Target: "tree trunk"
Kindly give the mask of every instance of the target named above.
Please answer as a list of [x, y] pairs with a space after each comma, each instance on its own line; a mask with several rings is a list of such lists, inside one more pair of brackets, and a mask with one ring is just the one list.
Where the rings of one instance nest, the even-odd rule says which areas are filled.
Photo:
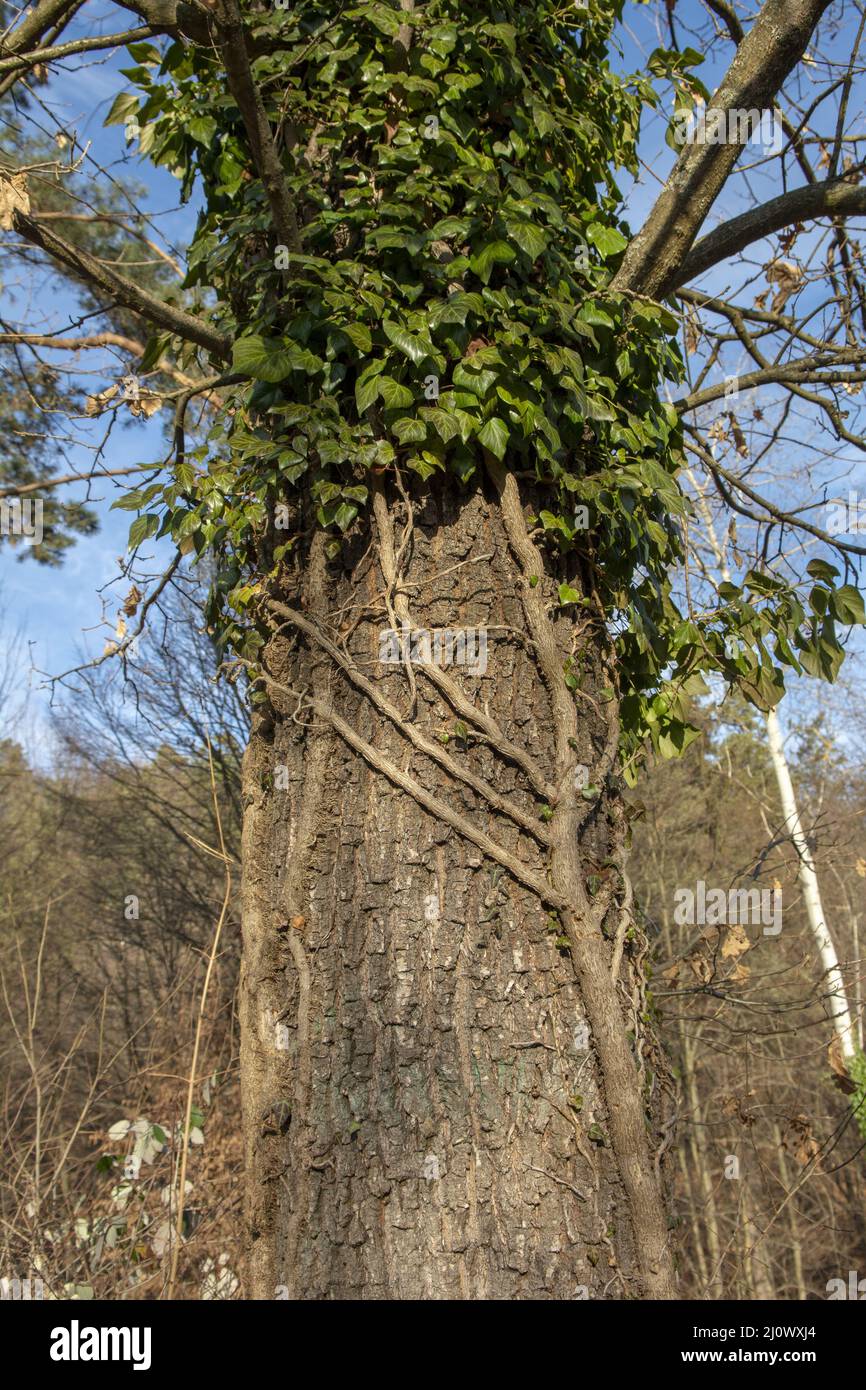
[[841, 1059], [847, 1063], [856, 1057], [857, 1041], [848, 1001], [844, 977], [840, 967], [835, 945], [825, 918], [817, 873], [808, 840], [802, 826], [784, 747], [784, 741], [777, 711], [771, 708], [766, 715], [768, 743], [779, 790], [785, 826], [799, 858], [798, 879], [802, 890], [808, 923], [817, 947], [826, 982], [827, 1007], [839, 1045]]
[[[404, 492], [379, 485], [369, 526], [329, 559], [324, 535], [310, 526], [268, 594], [273, 633], [264, 652], [262, 690], [245, 764], [242, 1061], [253, 1297], [526, 1299], [675, 1297], [669, 1239], [655, 1159], [653, 1116], [667, 1072], [646, 1026], [643, 963], [647, 948], [628, 911], [629, 895], [622, 865], [628, 823], [614, 774], [618, 724], [605, 638], [592, 607], [557, 607], [557, 583], [566, 580], [593, 597], [588, 573], [545, 573], [514, 478], [491, 465], [487, 487], [461, 496], [444, 484], [411, 506]], [[398, 664], [382, 664], [382, 632], [406, 622], [414, 628], [485, 631], [488, 663], [436, 664], [421, 647]]]

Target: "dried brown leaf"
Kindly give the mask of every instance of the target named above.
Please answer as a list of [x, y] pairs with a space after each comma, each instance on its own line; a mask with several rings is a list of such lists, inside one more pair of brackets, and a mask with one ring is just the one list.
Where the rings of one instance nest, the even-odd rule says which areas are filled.
[[739, 924], [735, 924], [729, 927], [721, 948], [722, 957], [728, 959], [736, 959], [750, 949], [751, 944], [743, 926]]
[[26, 214], [30, 212], [30, 204], [26, 186], [26, 176], [22, 173], [10, 174], [0, 174], [0, 230], [13, 230], [13, 218], [16, 211]]

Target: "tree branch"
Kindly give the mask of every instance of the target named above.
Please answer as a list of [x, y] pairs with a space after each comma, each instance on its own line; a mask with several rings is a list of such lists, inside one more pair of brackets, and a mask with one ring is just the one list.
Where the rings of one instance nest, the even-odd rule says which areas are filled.
[[219, 50], [224, 62], [230, 90], [241, 113], [257, 171], [262, 181], [277, 232], [282, 242], [295, 254], [301, 251], [300, 233], [295, 205], [287, 187], [284, 174], [260, 91], [252, 78], [245, 29], [237, 0], [217, 0], [215, 8], [215, 25], [218, 35]]
[[50, 334], [7, 332], [0, 332], [0, 344], [20, 344], [25, 346], [50, 348], [62, 351], [75, 351], [105, 347], [116, 347], [135, 356], [142, 356], [145, 349], [144, 343], [121, 334], [108, 331], [68, 338]]
[[183, 280], [184, 272], [183, 267], [154, 241], [138, 229], [132, 226], [117, 214], [96, 212], [74, 213], [63, 211], [39, 211], [32, 211], [32, 216], [38, 221], [103, 222], [118, 226], [130, 235], [138, 239], [150, 249], [171, 268], [179, 278]]
[[178, 0], [117, 0], [119, 6], [140, 16], [157, 33], [165, 33], [175, 38], [186, 37], [206, 47], [210, 47], [211, 41], [208, 19], [204, 9]]
[[[69, 338], [50, 334], [32, 334], [4, 331], [0, 335], [0, 345], [6, 344], [48, 348], [59, 351], [75, 352], [115, 347], [135, 357], [143, 358], [147, 343], [109, 331]], [[215, 403], [207, 379], [203, 385], [162, 356], [155, 362], [152, 370], [166, 375], [183, 387], [196, 393], [206, 390], [209, 403]]]
[[678, 297], [687, 303], [727, 318], [734, 328], [736, 336], [753, 352], [754, 343], [744, 326], [745, 320], [764, 326], [764, 332], [782, 332], [790, 339], [796, 339], [821, 351], [842, 352], [848, 349], [810, 334], [791, 316], [765, 309], [758, 309], [753, 306], [734, 305], [706, 294], [700, 290], [684, 289], [679, 291]]
[[118, 304], [134, 312], [155, 326], [165, 329], [204, 348], [218, 358], [227, 359], [231, 351], [231, 341], [205, 322], [156, 298], [85, 251], [71, 245], [29, 216], [17, 210], [12, 215], [14, 230], [32, 244], [82, 277], [91, 285], [107, 294]]
[[762, 495], [746, 484], [742, 478], [725, 469], [697, 439], [685, 445], [700, 458], [717, 482], [722, 479], [731, 487], [741, 492], [757, 505], [761, 506], [771, 518], [779, 524], [808, 533], [828, 546], [842, 552], [866, 556], [866, 547], [852, 542], [844, 541], [798, 516], [778, 508]]
[[156, 32], [148, 26], [104, 36], [96, 36], [71, 41], [64, 44], [35, 49], [19, 53], [11, 57], [0, 59], [0, 73], [21, 70], [51, 61], [87, 52], [122, 46], [151, 37]]
[[[866, 378], [866, 368], [845, 372], [838, 370], [841, 366], [853, 366], [866, 360], [866, 349], [851, 349], [840, 355], [816, 354], [802, 357], [791, 362], [772, 364], [760, 370], [736, 376], [737, 388], [740, 392], [764, 385], [789, 383], [839, 385], [861, 382]], [[721, 381], [673, 402], [675, 408], [681, 413], [694, 410], [724, 397], [727, 389], [726, 381]]]
[[134, 630], [127, 633], [117, 645], [111, 641], [101, 655], [91, 660], [50, 678], [52, 684], [63, 681], [70, 676], [101, 666], [106, 661], [119, 656], [123, 658], [128, 650], [145, 629], [147, 614], [173, 578], [182, 561], [181, 553], [177, 552], [160, 578], [154, 590], [145, 597], [141, 605], [139, 620]]
[[126, 476], [134, 473], [158, 471], [158, 467], [151, 463], [131, 466], [119, 469], [88, 473], [74, 473], [42, 479], [32, 483], [0, 489], [0, 500], [35, 492], [39, 492], [75, 482], [82, 481], [91, 483], [103, 478]]
[[697, 242], [670, 283], [670, 288], [675, 288], [697, 277], [716, 264], [736, 254], [747, 246], [785, 227], [804, 220], [828, 216], [866, 216], [866, 188], [857, 186], [841, 178], [807, 185], [791, 190], [723, 224]]
[[21, 23], [4, 37], [0, 34], [0, 53], [13, 54], [24, 52], [40, 41], [67, 13], [77, 7], [79, 0], [43, 0], [31, 11], [27, 11]]
[[707, 7], [723, 21], [733, 42], [739, 46], [744, 37], [744, 31], [741, 22], [732, 7], [724, 0], [705, 0]]
[[[693, 143], [685, 146], [641, 231], [631, 242], [610, 288], [615, 291], [647, 294], [658, 299], [670, 293], [694, 239], [741, 153], [741, 141], [723, 144]], [[710, 108], [726, 112], [771, 109], [780, 88], [805, 51], [815, 27], [832, 0], [766, 0], [756, 20], [741, 44], [723, 81], [711, 99]]]

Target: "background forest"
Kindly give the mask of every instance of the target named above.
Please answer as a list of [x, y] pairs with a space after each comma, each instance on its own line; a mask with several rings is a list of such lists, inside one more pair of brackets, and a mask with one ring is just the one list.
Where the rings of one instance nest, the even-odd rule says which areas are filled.
[[[165, 1286], [188, 1074], [207, 958], [224, 891], [224, 866], [205, 849], [219, 844], [220, 824], [229, 856], [237, 860], [240, 822], [239, 767], [247, 717], [240, 691], [211, 681], [216, 659], [191, 593], [173, 590], [158, 624], [124, 679], [116, 667], [89, 673], [77, 694], [65, 695], [56, 715], [57, 754], [50, 767], [32, 768], [14, 732], [24, 716], [6, 689], [5, 739], [0, 748], [0, 944], [4, 1154], [0, 1207], [2, 1268], [39, 1270], [49, 1296], [156, 1297]], [[865, 1147], [844, 1092], [835, 1086], [829, 994], [796, 887], [798, 858], [786, 834], [762, 722], [747, 705], [708, 700], [693, 715], [704, 733], [681, 761], [655, 765], [634, 795], [632, 878], [651, 943], [649, 996], [668, 1059], [652, 1059], [669, 1105], [669, 1176], [684, 1298], [827, 1298], [827, 1282], [866, 1266]], [[194, 1299], [244, 1297], [235, 1005], [239, 951], [235, 889], [205, 1007], [199, 1074], [210, 1078], [194, 1097], [194, 1140], [185, 1177], [184, 1232], [175, 1295]], [[789, 747], [803, 817], [861, 1040], [866, 723], [855, 669], [849, 681], [792, 725]], [[701, 881], [731, 887], [782, 888], [783, 926], [779, 935], [676, 923], [676, 891]], [[207, 749], [213, 750], [214, 798]]]

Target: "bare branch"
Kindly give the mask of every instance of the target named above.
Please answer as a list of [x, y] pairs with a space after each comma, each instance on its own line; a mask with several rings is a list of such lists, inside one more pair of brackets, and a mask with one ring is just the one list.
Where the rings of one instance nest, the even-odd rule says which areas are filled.
[[137, 356], [143, 355], [145, 348], [144, 343], [117, 333], [106, 331], [74, 338], [66, 338], [50, 334], [6, 332], [0, 333], [0, 344], [20, 344], [28, 346], [51, 348], [63, 351], [74, 351], [113, 346]]
[[723, 21], [733, 42], [738, 45], [743, 41], [744, 31], [739, 19], [731, 5], [725, 0], [705, 0], [707, 7]]
[[[743, 139], [718, 145], [699, 141], [685, 146], [641, 231], [630, 244], [610, 287], [615, 291], [640, 292], [660, 299], [669, 293], [701, 225], [737, 161], [746, 133], [738, 122], [737, 132]], [[785, 79], [803, 55], [816, 25], [832, 0], [766, 0], [751, 30], [741, 43], [727, 73], [711, 100], [712, 109], [726, 112], [770, 109]]]
[[202, 320], [155, 297], [101, 262], [87, 252], [69, 244], [31, 217], [17, 210], [13, 214], [13, 228], [28, 241], [108, 295], [118, 304], [138, 314], [153, 325], [167, 330], [206, 349], [218, 358], [228, 358], [231, 351], [231, 341]]
[[78, 481], [95, 482], [103, 478], [125, 476], [135, 473], [156, 471], [154, 463], [137, 465], [115, 470], [107, 470], [90, 473], [74, 473], [43, 479], [36, 482], [0, 489], [0, 500], [10, 497], [16, 497], [35, 492], [41, 492]]
[[[866, 379], [866, 370], [840, 371], [841, 366], [852, 366], [866, 361], [866, 349], [853, 349], [840, 354], [814, 354], [785, 363], [771, 364], [757, 371], [737, 376], [737, 389], [741, 391], [769, 384], [821, 384], [830, 386], [859, 383]], [[726, 382], [722, 381], [673, 402], [679, 412], [691, 411], [725, 397], [727, 388]]]
[[71, 11], [78, 8], [79, 0], [43, 0], [32, 10], [27, 10], [21, 23], [4, 36], [0, 34], [0, 52], [7, 54], [15, 54], [25, 52], [38, 42]]
[[671, 288], [685, 284], [720, 262], [736, 254], [747, 246], [787, 226], [810, 219], [826, 216], [866, 216], [866, 187], [859, 187], [843, 178], [803, 186], [789, 191], [723, 224], [698, 241], [670, 283]]
[[105, 661], [119, 657], [123, 658], [128, 650], [145, 629], [148, 611], [156, 602], [172, 579], [179, 567], [182, 559], [181, 553], [177, 552], [161, 576], [155, 588], [142, 602], [139, 620], [134, 630], [127, 633], [119, 643], [109, 643], [101, 655], [50, 678], [51, 684], [61, 682], [71, 676], [101, 666]]
[[[701, 459], [718, 484], [723, 480], [731, 488], [741, 492], [757, 505], [763, 508], [769, 518], [778, 523], [809, 534], [837, 551], [859, 555], [866, 555], [866, 547], [852, 542], [844, 541], [798, 516], [780, 509], [746, 483], [742, 478], [726, 470], [699, 441], [696, 436], [686, 446]], [[723, 497], [735, 510], [739, 510], [728, 492], [723, 489]]]
[[141, 241], [161, 259], [172, 268], [179, 278], [183, 278], [184, 271], [180, 263], [154, 241], [138, 229], [127, 222], [119, 215], [99, 212], [73, 213], [62, 211], [39, 211], [31, 212], [36, 221], [62, 221], [103, 222], [118, 226], [132, 236]]
[[0, 59], [0, 73], [27, 69], [40, 64], [88, 52], [124, 46], [153, 36], [155, 31], [149, 27], [143, 27], [105, 36], [96, 36], [70, 41], [64, 44], [42, 48], [38, 48], [7, 58]]

